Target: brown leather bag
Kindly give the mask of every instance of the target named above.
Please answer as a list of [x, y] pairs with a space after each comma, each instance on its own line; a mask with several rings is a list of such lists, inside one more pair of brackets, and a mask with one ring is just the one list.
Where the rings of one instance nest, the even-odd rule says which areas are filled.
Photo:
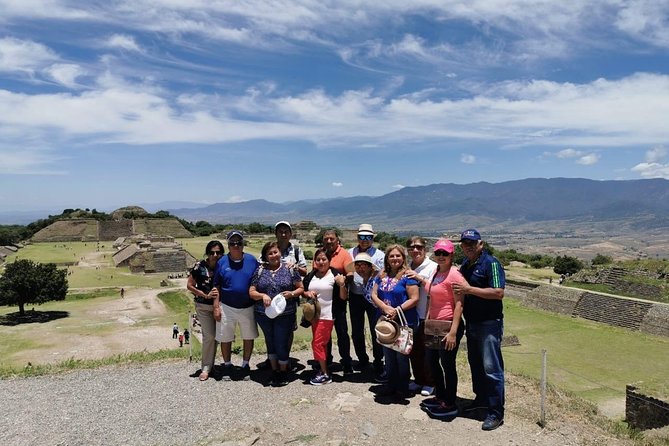
[[442, 349], [446, 347], [443, 341], [444, 337], [449, 333], [453, 322], [449, 320], [425, 319], [424, 331], [425, 347], [431, 349]]

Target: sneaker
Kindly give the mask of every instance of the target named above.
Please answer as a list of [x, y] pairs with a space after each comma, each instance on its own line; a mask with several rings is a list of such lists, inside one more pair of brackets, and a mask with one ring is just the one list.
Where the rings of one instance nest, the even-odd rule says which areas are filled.
[[482, 425], [482, 430], [486, 431], [490, 431], [495, 429], [502, 425], [504, 423], [503, 419], [494, 414], [489, 414], [486, 418]]
[[272, 378], [270, 382], [270, 386], [275, 387], [282, 387], [287, 385], [288, 383], [288, 377], [286, 372], [278, 371], [274, 371], [276, 372], [273, 372]]
[[349, 376], [354, 374], [354, 371], [351, 365], [345, 365], [343, 369], [343, 375], [345, 376]]
[[318, 386], [331, 383], [332, 381], [331, 377], [329, 375], [318, 373], [315, 377], [310, 380], [310, 384], [316, 386]]
[[422, 396], [429, 396], [433, 394], [434, 392], [434, 387], [428, 386], [423, 386], [420, 392]]
[[422, 389], [422, 386], [414, 382], [410, 382], [408, 386], [408, 391], [415, 394], [420, 393]]
[[231, 381], [232, 378], [233, 366], [232, 364], [224, 364], [226, 363], [222, 364], [222, 380], [225, 381]]
[[424, 408], [437, 407], [443, 404], [444, 404], [442, 400], [436, 397], [431, 397], [433, 398], [428, 398], [424, 400], [420, 403], [420, 406]]
[[478, 410], [483, 409], [487, 409], [487, 404], [483, 399], [475, 398], [475, 399], [471, 401], [463, 407], [463, 412], [469, 412]]
[[426, 407], [427, 412], [431, 414], [432, 416], [442, 418], [448, 418], [457, 416], [459, 412], [457, 406], [453, 405], [447, 405], [442, 402], [439, 406], [433, 407]]
[[375, 377], [375, 382], [379, 383], [384, 384], [389, 382], [389, 378], [388, 375], [385, 370], [383, 371]]
[[246, 381], [250, 380], [250, 374], [251, 370], [249, 365], [248, 364], [246, 365], [241, 367], [240, 372], [240, 374], [242, 378], [242, 380]]

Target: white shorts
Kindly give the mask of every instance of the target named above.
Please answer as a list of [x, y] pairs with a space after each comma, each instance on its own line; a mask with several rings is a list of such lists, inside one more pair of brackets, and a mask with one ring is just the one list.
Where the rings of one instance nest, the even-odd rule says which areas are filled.
[[216, 341], [226, 343], [235, 341], [235, 328], [239, 325], [242, 340], [251, 340], [257, 338], [259, 335], [255, 319], [254, 308], [253, 306], [246, 308], [234, 308], [221, 303], [221, 321], [216, 323]]

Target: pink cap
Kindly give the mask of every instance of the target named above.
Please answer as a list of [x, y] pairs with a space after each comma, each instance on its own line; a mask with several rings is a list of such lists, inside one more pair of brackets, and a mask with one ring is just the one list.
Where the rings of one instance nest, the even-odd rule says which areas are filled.
[[435, 252], [439, 250], [443, 250], [453, 255], [455, 248], [453, 244], [450, 240], [443, 239], [439, 239], [435, 244], [433, 248], [433, 252]]

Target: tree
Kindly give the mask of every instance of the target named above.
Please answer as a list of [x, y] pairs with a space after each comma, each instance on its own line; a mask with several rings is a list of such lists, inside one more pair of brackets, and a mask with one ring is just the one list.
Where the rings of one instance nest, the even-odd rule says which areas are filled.
[[604, 255], [598, 253], [592, 260], [592, 262], [591, 262], [593, 266], [598, 265], [602, 265], [611, 264], [613, 261], [612, 257]]
[[65, 270], [59, 270], [54, 263], [41, 264], [26, 259], [22, 259], [6, 265], [4, 274], [0, 279], [0, 305], [18, 305], [20, 317], [25, 314], [25, 303], [40, 304], [50, 301], [65, 300], [68, 288], [68, 283]]
[[577, 258], [565, 255], [566, 256], [558, 256], [555, 258], [553, 271], [557, 274], [573, 274], [579, 271], [584, 267], [583, 263], [579, 260]]

